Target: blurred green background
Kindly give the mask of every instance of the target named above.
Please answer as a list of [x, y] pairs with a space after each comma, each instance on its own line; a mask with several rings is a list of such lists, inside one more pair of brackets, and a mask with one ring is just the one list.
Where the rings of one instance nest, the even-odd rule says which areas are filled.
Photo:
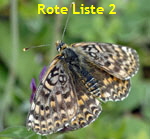
[[[103, 111], [97, 120], [87, 127], [79, 130], [62, 134], [55, 134], [45, 137], [37, 135], [31, 131], [27, 132], [25, 125], [26, 119], [30, 104], [29, 100], [31, 92], [29, 85], [32, 78], [36, 78], [36, 82], [38, 83], [38, 76], [44, 65], [48, 65], [56, 54], [55, 41], [61, 39], [67, 16], [68, 15], [58, 15], [54, 14], [50, 15], [37, 15], [37, 4], [41, 3], [51, 7], [55, 6], [56, 4], [60, 7], [64, 6], [69, 7], [71, 2], [72, 1], [66, 0], [0, 0], [0, 139], [7, 139], [11, 138], [18, 139], [81, 139], [85, 138], [88, 139], [150, 139], [150, 7], [150, 0], [112, 0], [75, 0], [78, 9], [83, 2], [87, 6], [93, 5], [97, 7], [104, 7], [105, 11], [103, 15], [76, 15], [70, 14], [69, 21], [63, 41], [69, 44], [82, 41], [87, 42], [89, 41], [114, 43], [128, 46], [137, 50], [140, 58], [140, 69], [137, 75], [131, 79], [132, 81], [132, 88], [128, 97], [128, 98], [121, 102], [114, 102], [102, 103]], [[25, 52], [22, 51], [23, 48], [42, 44], [51, 44], [47, 47], [38, 48]], [[108, 5], [112, 3], [116, 5], [116, 15], [109, 15], [110, 8]]]

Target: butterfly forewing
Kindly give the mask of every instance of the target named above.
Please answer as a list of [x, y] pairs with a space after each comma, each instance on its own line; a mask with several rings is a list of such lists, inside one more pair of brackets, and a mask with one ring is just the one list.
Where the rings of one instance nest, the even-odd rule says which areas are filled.
[[139, 63], [139, 59], [137, 54], [135, 50], [127, 47], [113, 44], [105, 43], [95, 43], [91, 42], [89, 43], [78, 43], [72, 44], [72, 47], [77, 50], [76, 51], [82, 55], [86, 56], [87, 58], [97, 66], [104, 69], [106, 71], [110, 74], [120, 79], [125, 80], [130, 78], [138, 71]]
[[36, 132], [40, 134], [48, 134], [56, 132], [62, 129], [65, 125], [70, 124], [71, 121], [74, 117], [77, 112], [77, 102], [76, 97], [73, 90], [69, 76], [66, 74], [64, 69], [58, 58], [56, 58], [52, 63], [43, 79], [38, 88], [35, 96], [33, 101], [31, 105], [31, 109], [29, 113], [27, 124], [28, 127], [32, 129]]
[[[74, 76], [70, 77], [69, 71], [65, 69], [63, 65], [66, 63], [62, 63], [58, 55], [53, 61], [38, 87], [36, 94], [32, 102], [30, 110], [27, 121], [27, 124], [28, 128], [33, 130], [39, 134], [45, 135], [57, 132], [57, 131], [70, 130], [75, 130], [75, 129], [83, 127], [95, 120], [100, 113], [101, 112], [101, 108], [99, 104], [99, 101], [92, 97], [87, 95], [87, 91], [85, 90]], [[68, 74], [65, 72], [68, 71]]]

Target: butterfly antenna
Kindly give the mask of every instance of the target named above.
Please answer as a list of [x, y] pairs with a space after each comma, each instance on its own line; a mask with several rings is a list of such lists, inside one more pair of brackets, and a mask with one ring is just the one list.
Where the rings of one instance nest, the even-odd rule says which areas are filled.
[[33, 46], [25, 48], [23, 48], [23, 51], [26, 51], [30, 49], [42, 47], [49, 46], [51, 44], [45, 44], [45, 45]]
[[61, 38], [62, 41], [64, 39], [64, 35], [66, 31], [69, 20], [69, 19], [71, 12], [72, 4], [76, 3], [74, 2], [73, 2], [70, 4], [69, 11], [65, 25], [62, 36], [62, 40]]

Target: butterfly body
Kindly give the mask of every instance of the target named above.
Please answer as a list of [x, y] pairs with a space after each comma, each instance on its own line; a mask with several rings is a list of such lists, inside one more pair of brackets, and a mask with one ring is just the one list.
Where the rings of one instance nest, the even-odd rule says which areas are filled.
[[36, 133], [44, 135], [51, 134], [60, 131], [66, 131], [75, 130], [87, 126], [97, 118], [102, 110], [99, 100], [105, 101], [118, 101], [122, 100], [127, 97], [129, 92], [130, 86], [130, 78], [137, 72], [139, 65], [138, 55], [135, 50], [122, 46], [112, 44], [102, 43], [95, 43], [91, 42], [87, 43], [79, 43], [73, 44], [69, 46], [67, 44], [60, 42], [56, 43], [57, 49], [60, 54], [55, 57], [41, 81], [36, 92], [33, 100], [31, 106], [27, 121], [28, 128], [34, 130]]

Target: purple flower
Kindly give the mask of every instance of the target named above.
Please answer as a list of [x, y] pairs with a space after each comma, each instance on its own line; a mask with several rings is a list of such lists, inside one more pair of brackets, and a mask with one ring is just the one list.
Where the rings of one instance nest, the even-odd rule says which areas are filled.
[[45, 65], [41, 72], [39, 76], [39, 80], [42, 81], [42, 77], [43, 78], [45, 73], [47, 69], [47, 67]]
[[32, 93], [30, 97], [30, 103], [33, 101], [37, 87], [36, 86], [35, 79], [33, 78], [30, 84], [30, 87], [32, 91]]
[[[32, 91], [32, 93], [30, 97], [30, 104], [33, 100], [37, 89], [34, 77], [31, 81], [30, 86], [30, 87]], [[39, 76], [39, 80], [42, 81], [42, 79], [44, 76], [47, 69], [47, 67], [45, 65], [41, 72]]]

